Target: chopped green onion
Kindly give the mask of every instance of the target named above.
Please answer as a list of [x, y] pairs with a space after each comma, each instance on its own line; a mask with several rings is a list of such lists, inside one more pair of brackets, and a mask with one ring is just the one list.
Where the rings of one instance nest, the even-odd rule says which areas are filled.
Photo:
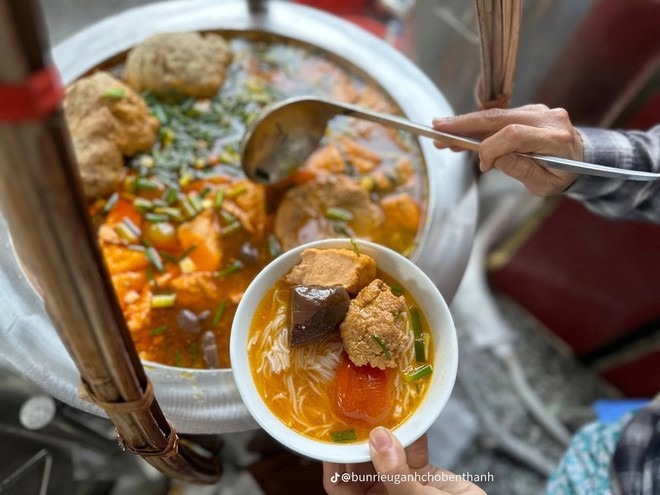
[[191, 218], [196, 216], [198, 212], [195, 209], [193, 205], [189, 202], [187, 197], [183, 196], [180, 202], [183, 212], [185, 216]]
[[225, 311], [227, 301], [223, 300], [217, 308], [212, 321], [212, 325], [214, 326], [218, 325]]
[[274, 234], [270, 234], [267, 239], [268, 243], [269, 252], [272, 258], [276, 258], [281, 255], [283, 251], [278, 239]]
[[143, 177], [139, 177], [135, 179], [133, 184], [136, 189], [140, 189], [153, 190], [158, 189], [158, 184], [151, 180]]
[[192, 206], [196, 213], [198, 213], [202, 211], [202, 206], [199, 195], [195, 192], [193, 192], [187, 196], [187, 200], [191, 206]]
[[390, 289], [393, 295], [398, 296], [400, 296], [404, 294], [405, 292], [403, 288], [397, 285], [392, 285], [391, 284]]
[[192, 245], [185, 249], [181, 254], [178, 259], [181, 260], [187, 257], [188, 257], [189, 254], [197, 248], [197, 246], [196, 244], [192, 244]]
[[227, 191], [226, 190], [225, 196], [228, 198], [233, 198], [238, 196], [246, 192], [248, 188], [246, 184], [242, 184], [240, 185], [232, 188]]
[[109, 197], [104, 206], [102, 210], [102, 215], [107, 215], [116, 204], [119, 199], [119, 194], [116, 192]]
[[222, 205], [224, 198], [224, 188], [220, 188], [217, 192], [215, 197], [214, 204], [215, 209], [220, 209]]
[[158, 106], [154, 106], [151, 110], [152, 114], [160, 121], [161, 125], [166, 124], [168, 120], [168, 118], [165, 112], [162, 107]]
[[426, 354], [425, 343], [423, 337], [423, 330], [421, 322], [421, 315], [417, 307], [410, 307], [410, 317], [414, 338], [414, 346], [415, 358], [417, 362], [426, 362]]
[[353, 214], [349, 211], [343, 208], [337, 207], [330, 207], [326, 209], [325, 214], [326, 218], [333, 220], [341, 221], [346, 222], [353, 220]]
[[168, 329], [168, 325], [162, 325], [151, 330], [151, 334], [152, 336], [156, 336], [164, 334]]
[[183, 187], [187, 186], [192, 180], [193, 179], [193, 175], [192, 173], [188, 171], [183, 174], [182, 175], [179, 179], [179, 184]]
[[179, 350], [176, 350], [175, 353], [175, 362], [177, 367], [183, 367], [183, 362], [181, 354]]
[[128, 226], [122, 223], [115, 226], [115, 230], [121, 238], [130, 243], [134, 243], [139, 240], [139, 236], [136, 236], [132, 230]]
[[126, 94], [124, 89], [120, 87], [112, 87], [107, 89], [103, 93], [103, 97], [110, 100], [120, 100], [124, 98]]
[[232, 234], [233, 233], [241, 229], [242, 225], [240, 222], [235, 222], [225, 227], [221, 228], [220, 232], [223, 236]]
[[152, 202], [146, 199], [142, 198], [136, 198], [133, 202], [133, 206], [139, 211], [145, 213], [151, 210], [154, 206]]
[[173, 263], [177, 263], [179, 262], [179, 258], [165, 251], [159, 251], [159, 255], [160, 255], [162, 259], [164, 259], [169, 262]]
[[145, 247], [141, 245], [136, 244], [132, 244], [127, 247], [130, 251], [143, 252], [145, 251]]
[[373, 338], [382, 350], [386, 358], [387, 359], [391, 361], [392, 357], [389, 351], [386, 346], [383, 342], [376, 334], [372, 334]]
[[418, 307], [411, 307], [409, 310], [412, 327], [413, 333], [415, 338], [422, 338], [423, 330], [421, 322], [421, 316]]
[[216, 273], [220, 277], [224, 277], [230, 275], [239, 271], [243, 268], [243, 263], [237, 260], [236, 260], [229, 265], [225, 268]]
[[411, 383], [421, 379], [431, 374], [433, 370], [431, 364], [424, 364], [413, 371], [409, 373], [404, 373], [404, 378], [407, 383]]
[[345, 223], [341, 221], [337, 221], [333, 222], [333, 227], [335, 231], [336, 232], [343, 235], [347, 237], [352, 237], [352, 235], [346, 227]]
[[168, 188], [165, 194], [164, 198], [166, 202], [170, 205], [172, 205], [177, 201], [178, 197], [178, 192], [176, 189], [172, 188]]
[[148, 260], [159, 272], [163, 272], [164, 268], [162, 260], [156, 249], [152, 246], [145, 249], [145, 254]]
[[228, 212], [224, 210], [223, 209], [220, 213], [220, 214], [225, 221], [229, 224], [231, 224], [237, 222], [238, 220], [235, 216]]
[[353, 441], [357, 439], [357, 434], [356, 436], [355, 430], [351, 429], [347, 430], [331, 432], [333, 442], [338, 443], [348, 442]]
[[426, 351], [426, 346], [425, 342], [423, 338], [414, 338], [414, 346], [415, 358], [418, 363], [422, 363], [427, 361], [426, 356], [427, 352]]
[[176, 299], [176, 293], [172, 293], [170, 294], [158, 294], [153, 296], [151, 303], [151, 308], [166, 308], [174, 306]]
[[358, 257], [361, 255], [357, 242], [354, 238], [351, 238], [350, 240], [353, 250]]
[[212, 189], [207, 186], [202, 189], [199, 194], [200, 198], [204, 199], [207, 194], [211, 191], [211, 190]]
[[166, 222], [170, 220], [169, 216], [165, 214], [153, 213], [145, 213], [144, 218], [148, 221], [154, 223], [159, 223]]
[[429, 333], [424, 333], [423, 336], [424, 352], [425, 362], [428, 361], [429, 356], [430, 344], [431, 337]]
[[155, 208], [154, 211], [157, 214], [163, 214], [176, 221], [181, 221], [183, 218], [181, 210], [177, 208], [160, 206]]

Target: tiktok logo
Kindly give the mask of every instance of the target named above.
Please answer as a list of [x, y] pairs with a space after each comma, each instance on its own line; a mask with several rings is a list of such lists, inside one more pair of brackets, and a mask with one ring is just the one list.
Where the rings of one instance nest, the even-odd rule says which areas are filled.
[[334, 484], [336, 484], [339, 480], [340, 474], [336, 472], [331, 476], [330, 481]]

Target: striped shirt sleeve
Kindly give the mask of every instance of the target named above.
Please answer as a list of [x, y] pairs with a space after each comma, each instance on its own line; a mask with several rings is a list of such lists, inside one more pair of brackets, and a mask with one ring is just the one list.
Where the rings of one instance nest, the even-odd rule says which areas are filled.
[[[581, 176], [564, 192], [569, 196], [584, 202], [589, 209], [603, 216], [614, 218], [643, 220], [660, 223], [660, 181], [648, 182], [624, 180], [587, 176]], [[660, 124], [646, 132], [638, 131], [622, 131], [587, 128], [578, 128], [584, 145], [584, 161], [601, 165], [634, 170], [660, 172]]]

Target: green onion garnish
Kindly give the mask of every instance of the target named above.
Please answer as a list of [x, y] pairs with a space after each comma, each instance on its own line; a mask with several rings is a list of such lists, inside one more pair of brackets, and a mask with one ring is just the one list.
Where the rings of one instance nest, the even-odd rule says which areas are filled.
[[151, 210], [154, 206], [152, 202], [146, 199], [142, 198], [136, 198], [133, 202], [133, 206], [139, 211], [145, 213]]
[[242, 184], [240, 185], [232, 188], [227, 191], [226, 190], [225, 196], [228, 198], [233, 198], [242, 194], [246, 192], [247, 190], [247, 186], [246, 184]]
[[160, 214], [165, 215], [173, 220], [177, 221], [181, 221], [183, 218], [181, 210], [177, 208], [160, 206], [155, 208], [154, 211], [156, 214]]
[[180, 203], [183, 211], [186, 217], [190, 217], [191, 218], [196, 216], [198, 212], [195, 209], [193, 205], [189, 202], [188, 197], [184, 196], [183, 196]]
[[153, 296], [151, 303], [151, 308], [166, 308], [174, 306], [176, 299], [176, 293], [172, 293], [170, 294], [158, 294]]
[[110, 100], [120, 100], [124, 98], [126, 94], [124, 89], [120, 87], [112, 87], [107, 89], [103, 93], [103, 97]]
[[278, 239], [275, 235], [271, 234], [267, 237], [269, 252], [272, 258], [276, 258], [281, 255], [283, 251]]
[[391, 292], [396, 296], [400, 296], [404, 294], [404, 292], [405, 292], [403, 288], [397, 285], [391, 285], [390, 288]]
[[187, 201], [192, 207], [195, 211], [197, 213], [201, 212], [203, 208], [201, 202], [199, 195], [195, 192], [192, 193], [187, 196]]
[[166, 222], [170, 220], [169, 216], [165, 214], [153, 213], [145, 213], [144, 218], [148, 221], [154, 223], [159, 223]]
[[158, 251], [158, 252], [162, 259], [172, 263], [177, 263], [179, 262], [179, 258], [165, 251]]
[[133, 232], [128, 226], [122, 223], [115, 226], [115, 230], [121, 238], [130, 243], [134, 243], [139, 240], [139, 236], [136, 236]]
[[410, 307], [410, 316], [414, 337], [414, 344], [415, 358], [417, 362], [426, 362], [426, 355], [425, 344], [423, 336], [423, 330], [421, 322], [421, 315], [417, 307]]
[[404, 373], [404, 378], [407, 383], [411, 383], [421, 379], [431, 374], [433, 370], [431, 364], [424, 364], [413, 371], [409, 373]]
[[243, 263], [237, 260], [236, 260], [229, 265], [225, 268], [216, 273], [220, 277], [224, 277], [232, 274], [236, 272], [241, 270], [243, 267]]
[[183, 260], [185, 258], [193, 251], [197, 248], [197, 245], [196, 244], [192, 244], [192, 245], [185, 249], [178, 258], [179, 261]]
[[220, 231], [222, 236], [228, 235], [237, 231], [241, 229], [242, 226], [240, 222], [235, 222], [223, 228], [222, 227]]
[[177, 367], [183, 367], [183, 362], [181, 354], [179, 350], [176, 350], [175, 353], [175, 362]]
[[144, 252], [146, 248], [144, 246], [137, 244], [132, 244], [126, 247], [132, 251], [140, 252]]
[[415, 338], [422, 338], [423, 330], [421, 322], [421, 316], [418, 307], [411, 307], [409, 311], [412, 327], [413, 333]]
[[222, 188], [217, 191], [214, 202], [214, 208], [216, 209], [220, 209], [222, 205], [224, 198], [224, 188]]
[[199, 194], [200, 198], [204, 199], [206, 196], [211, 190], [212, 189], [207, 186], [202, 189]]
[[145, 254], [148, 260], [159, 272], [163, 272], [164, 268], [162, 260], [156, 249], [152, 246], [145, 249]]
[[414, 344], [415, 358], [417, 362], [421, 363], [426, 362], [426, 346], [425, 342], [423, 338], [414, 338]]
[[109, 197], [104, 206], [102, 210], [102, 215], [107, 215], [117, 202], [119, 198], [119, 194], [116, 192]]
[[227, 301], [223, 300], [220, 304], [216, 310], [212, 321], [212, 325], [214, 326], [218, 325], [225, 311]]
[[168, 325], [162, 325], [151, 330], [151, 335], [154, 336], [161, 335], [165, 333], [168, 329]]
[[235, 216], [228, 212], [224, 210], [223, 209], [220, 213], [220, 214], [225, 221], [229, 224], [231, 224], [237, 222], [238, 220]]
[[139, 177], [135, 179], [133, 184], [136, 189], [140, 189], [153, 190], [158, 189], [158, 184], [151, 180], [143, 177]]
[[383, 342], [376, 334], [372, 334], [373, 338], [382, 350], [386, 358], [386, 359], [391, 360], [391, 355], [385, 344]]
[[357, 434], [356, 436], [355, 430], [351, 429], [350, 430], [336, 431], [331, 433], [332, 438], [333, 442], [338, 443], [353, 441], [357, 439]]
[[168, 188], [165, 194], [164, 198], [166, 202], [170, 205], [174, 204], [177, 201], [178, 197], [178, 193], [176, 189], [172, 188]]
[[337, 207], [330, 207], [326, 209], [325, 214], [326, 218], [333, 220], [347, 222], [353, 220], [353, 214], [349, 211], [343, 208]]
[[350, 240], [353, 250], [358, 257], [361, 255], [357, 242], [354, 238], [351, 238]]

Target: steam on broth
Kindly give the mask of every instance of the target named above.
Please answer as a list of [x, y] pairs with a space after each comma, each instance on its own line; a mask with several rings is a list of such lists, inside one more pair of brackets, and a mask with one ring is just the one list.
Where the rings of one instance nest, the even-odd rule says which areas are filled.
[[[308, 437], [327, 442], [349, 442], [366, 440], [371, 429], [378, 425], [394, 428], [401, 424], [417, 409], [429, 387], [434, 357], [432, 337], [425, 319], [412, 296], [387, 274], [377, 269], [373, 278], [385, 282], [388, 291], [402, 298], [403, 309], [399, 315], [404, 345], [394, 359], [379, 362], [394, 362], [394, 366], [381, 368], [353, 363], [346, 352], [345, 329], [321, 336], [317, 341], [292, 346], [291, 291], [297, 285], [284, 277], [268, 292], [260, 304], [251, 323], [248, 341], [249, 364], [257, 390], [271, 411], [288, 427]], [[373, 357], [390, 352], [385, 344], [374, 334], [367, 334], [366, 340], [375, 343]], [[359, 294], [352, 299], [352, 305], [356, 300]]]
[[[319, 148], [290, 181], [270, 188], [247, 181], [240, 166], [239, 146], [246, 128], [265, 106], [289, 97], [309, 94], [335, 98], [390, 113], [401, 113], [380, 89], [355, 72], [344, 69], [318, 50], [286, 41], [250, 39], [239, 36], [228, 38], [227, 48], [216, 38], [181, 32], [176, 40], [160, 35], [140, 51], [189, 42], [195, 47], [206, 40], [210, 46], [222, 46], [221, 69], [166, 92], [161, 86], [163, 79], [140, 73], [149, 56], [129, 56], [131, 77], [124, 83], [122, 66], [81, 79], [69, 89], [67, 114], [81, 167], [91, 214], [118, 299], [140, 356], [160, 363], [189, 368], [229, 368], [229, 336], [234, 313], [244, 291], [258, 272], [281, 252], [307, 241], [330, 237], [354, 237], [378, 242], [406, 255], [412, 253], [425, 214], [425, 179], [419, 146], [413, 137], [377, 125], [348, 118], [335, 118]], [[122, 146], [112, 156], [93, 154], [106, 149], [118, 135], [117, 126], [128, 115], [134, 115], [134, 126], [124, 129]], [[96, 121], [86, 121], [93, 107], [102, 107], [116, 118], [106, 130], [100, 133]], [[74, 101], [74, 86], [85, 81], [99, 85], [94, 101]], [[218, 71], [224, 79], [217, 91], [207, 98], [189, 96], [206, 90]], [[187, 93], [190, 85], [202, 80], [206, 86]], [[148, 130], [148, 137], [129, 134], [139, 128]], [[89, 137], [103, 136], [103, 141], [91, 143]], [[80, 108], [81, 120], [76, 120], [76, 108]], [[149, 90], [150, 80], [160, 84]], [[102, 87], [95, 81], [103, 75]]]

